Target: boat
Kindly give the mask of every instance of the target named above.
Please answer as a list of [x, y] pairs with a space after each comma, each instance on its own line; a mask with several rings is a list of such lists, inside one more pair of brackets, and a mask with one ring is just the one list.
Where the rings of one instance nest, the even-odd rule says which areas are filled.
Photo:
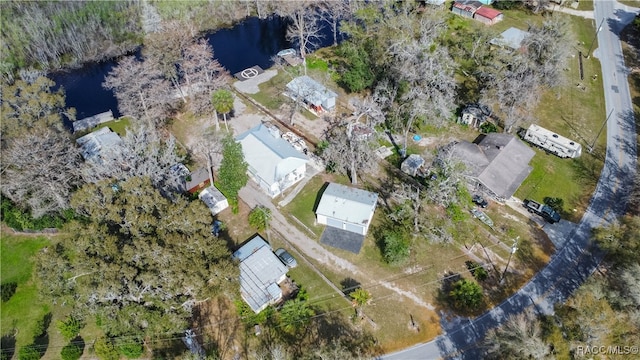
[[475, 208], [471, 209], [471, 211], [474, 217], [478, 219], [490, 227], [493, 227], [494, 224], [491, 218], [490, 218], [483, 212]]

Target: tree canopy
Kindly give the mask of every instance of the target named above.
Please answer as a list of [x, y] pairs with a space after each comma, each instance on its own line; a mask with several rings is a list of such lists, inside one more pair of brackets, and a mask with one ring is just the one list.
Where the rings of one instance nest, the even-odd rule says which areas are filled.
[[163, 197], [152, 185], [148, 178], [135, 177], [119, 183], [107, 180], [83, 186], [73, 197], [72, 204], [77, 212], [88, 217], [85, 223], [71, 223], [68, 236], [57, 249], [50, 249], [48, 258], [58, 258], [58, 260], [39, 261], [39, 274], [42, 282], [50, 288], [58, 287], [58, 293], [73, 292], [75, 309], [82, 313], [97, 316], [102, 327], [109, 336], [130, 335], [151, 335], [184, 330], [195, 302], [210, 296], [223, 293], [231, 294], [237, 291], [238, 270], [232, 261], [225, 243], [210, 235], [211, 215], [202, 202], [189, 202], [181, 197], [173, 202]]

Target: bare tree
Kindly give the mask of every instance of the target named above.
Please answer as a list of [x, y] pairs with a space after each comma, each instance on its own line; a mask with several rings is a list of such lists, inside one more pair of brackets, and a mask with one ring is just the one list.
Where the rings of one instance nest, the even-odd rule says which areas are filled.
[[306, 75], [306, 57], [307, 53], [315, 49], [323, 35], [321, 34], [320, 15], [318, 8], [313, 1], [298, 1], [286, 3], [279, 12], [281, 15], [286, 16], [292, 21], [287, 30], [286, 39], [297, 44], [300, 55], [303, 60], [304, 69]]
[[199, 41], [188, 46], [183, 53], [183, 60], [180, 67], [181, 74], [186, 84], [186, 89], [189, 99], [188, 105], [190, 110], [197, 115], [213, 114], [213, 119], [217, 130], [219, 130], [219, 124], [216, 112], [211, 100], [212, 93], [226, 85], [229, 78], [228, 72], [214, 58], [214, 53], [210, 44], [204, 39], [200, 39]]
[[69, 201], [72, 191], [82, 183], [78, 169], [81, 161], [80, 153], [71, 140], [64, 133], [45, 128], [8, 140], [6, 149], [2, 151], [2, 193], [19, 206], [30, 210], [33, 216], [37, 218], [45, 214], [57, 213], [69, 207]]
[[391, 75], [396, 84], [403, 84], [404, 91], [400, 92], [399, 99], [403, 115], [397, 119], [397, 126], [403, 130], [404, 136], [404, 149], [406, 150], [408, 135], [418, 120], [421, 124], [430, 124], [436, 126], [440, 126], [452, 116], [455, 105], [455, 93], [456, 83], [454, 79], [454, 64], [446, 48], [438, 45], [436, 41], [437, 37], [445, 27], [440, 19], [425, 16], [420, 18], [417, 28], [418, 34], [414, 36], [410, 18], [396, 24], [399, 37], [389, 45], [388, 52], [392, 54]]
[[183, 60], [182, 52], [193, 43], [193, 37], [197, 34], [194, 26], [191, 22], [172, 21], [161, 24], [161, 31], [150, 34], [146, 37], [144, 51], [145, 59], [145, 63], [151, 63], [162, 72], [163, 76], [170, 81], [184, 102], [186, 102], [184, 91], [182, 87], [178, 70], [178, 66]]
[[88, 182], [95, 183], [104, 179], [112, 179], [118, 181], [124, 181], [133, 177], [149, 177], [155, 187], [161, 191], [165, 197], [183, 191], [175, 181], [171, 167], [184, 159], [178, 154], [175, 139], [170, 133], [167, 138], [163, 138], [159, 130], [151, 123], [147, 121], [141, 121], [134, 124], [127, 132], [122, 141], [111, 150], [108, 156], [101, 157], [99, 161], [86, 161], [82, 171], [84, 179]]
[[488, 77], [487, 86], [483, 91], [482, 97], [485, 103], [498, 103], [498, 106], [504, 116], [503, 124], [505, 132], [510, 133], [514, 127], [523, 122], [532, 122], [531, 114], [533, 109], [537, 106], [540, 95], [539, 82], [540, 78], [531, 67], [529, 61], [520, 54], [503, 52], [503, 57], [501, 61], [497, 62]]
[[326, 139], [330, 145], [323, 151], [322, 156], [327, 164], [331, 164], [337, 172], [350, 175], [352, 184], [357, 185], [357, 173], [374, 169], [377, 162], [374, 155], [375, 139], [375, 132], [371, 129], [360, 123], [352, 121], [336, 121], [332, 127], [326, 135]]
[[158, 68], [149, 63], [139, 61], [133, 56], [128, 56], [119, 61], [118, 65], [108, 74], [102, 87], [113, 91], [118, 101], [118, 107], [120, 112], [125, 115], [140, 119], [144, 119], [156, 121], [164, 120], [172, 101], [171, 97], [168, 92], [169, 86], [163, 78], [162, 73]]
[[331, 28], [333, 37], [333, 44], [335, 47], [338, 43], [337, 40], [339, 21], [349, 14], [349, 2], [346, 0], [327, 0], [329, 1], [324, 1], [320, 4], [322, 20], [328, 24]]
[[563, 70], [572, 48], [570, 23], [567, 17], [560, 14], [555, 14], [546, 18], [541, 25], [530, 27], [529, 34], [523, 41], [524, 45], [527, 49], [527, 55], [531, 61], [532, 65], [535, 69], [535, 74], [540, 77], [540, 82], [550, 87], [555, 87], [562, 84], [564, 79]]
[[520, 358], [543, 359], [550, 357], [549, 346], [543, 341], [540, 323], [532, 311], [529, 309], [520, 314], [510, 316], [508, 320], [499, 328], [490, 330], [486, 336], [485, 343], [488, 349], [488, 353], [489, 357], [502, 358]]

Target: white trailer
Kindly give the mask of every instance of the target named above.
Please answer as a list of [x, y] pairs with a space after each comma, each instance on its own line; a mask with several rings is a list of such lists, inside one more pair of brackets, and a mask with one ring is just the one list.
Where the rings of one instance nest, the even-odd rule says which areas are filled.
[[581, 154], [582, 148], [580, 144], [572, 140], [559, 135], [549, 130], [534, 124], [532, 124], [527, 130], [524, 135], [524, 140], [525, 140], [539, 147], [562, 158], [578, 158]]

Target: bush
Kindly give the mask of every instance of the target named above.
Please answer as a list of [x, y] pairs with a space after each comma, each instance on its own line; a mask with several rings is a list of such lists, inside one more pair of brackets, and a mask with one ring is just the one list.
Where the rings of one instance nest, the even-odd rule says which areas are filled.
[[57, 327], [60, 332], [66, 340], [70, 340], [78, 336], [80, 330], [84, 327], [84, 323], [80, 320], [70, 315], [65, 321], [60, 321], [57, 323]]
[[475, 278], [479, 281], [484, 281], [488, 277], [488, 273], [481, 264], [478, 263], [473, 261], [466, 261], [465, 263], [468, 269], [474, 278]]
[[36, 219], [33, 218], [30, 213], [26, 212], [18, 207], [12, 202], [8, 198], [2, 197], [0, 208], [0, 213], [4, 222], [10, 227], [18, 231], [29, 230], [41, 230], [47, 228], [60, 228], [68, 221], [76, 218], [76, 215], [72, 209], [65, 209], [62, 214], [53, 216], [54, 215], [45, 215]]
[[0, 284], [0, 289], [2, 303], [7, 301], [15, 294], [17, 287], [17, 283], [15, 282], [8, 282], [6, 283]]
[[93, 349], [97, 357], [102, 360], [119, 360], [119, 354], [111, 340], [103, 336], [99, 338], [94, 342]]
[[498, 129], [496, 125], [492, 123], [487, 121], [480, 125], [480, 130], [481, 132], [486, 134], [490, 133], [494, 133], [498, 131]]
[[134, 359], [138, 358], [142, 355], [144, 351], [143, 346], [139, 342], [134, 339], [122, 341], [117, 345], [118, 352], [123, 355], [129, 359]]
[[453, 306], [457, 309], [465, 311], [473, 311], [479, 309], [483, 301], [483, 290], [476, 282], [465, 279], [461, 279], [454, 283], [452, 289], [449, 293], [449, 299], [453, 302]]
[[78, 360], [81, 356], [83, 352], [83, 350], [80, 345], [74, 343], [70, 343], [68, 344], [62, 348], [61, 352], [61, 356], [62, 360]]
[[46, 334], [47, 331], [51, 322], [52, 317], [52, 313], [47, 313], [43, 315], [43, 317], [37, 320], [35, 329], [34, 330], [34, 336], [36, 337], [40, 337]]
[[384, 261], [395, 266], [406, 261], [410, 254], [410, 248], [409, 243], [404, 232], [394, 229], [388, 229], [383, 231], [380, 243]]
[[30, 344], [20, 348], [20, 349], [18, 353], [18, 360], [36, 360], [40, 359], [41, 355], [40, 352], [35, 344]]

